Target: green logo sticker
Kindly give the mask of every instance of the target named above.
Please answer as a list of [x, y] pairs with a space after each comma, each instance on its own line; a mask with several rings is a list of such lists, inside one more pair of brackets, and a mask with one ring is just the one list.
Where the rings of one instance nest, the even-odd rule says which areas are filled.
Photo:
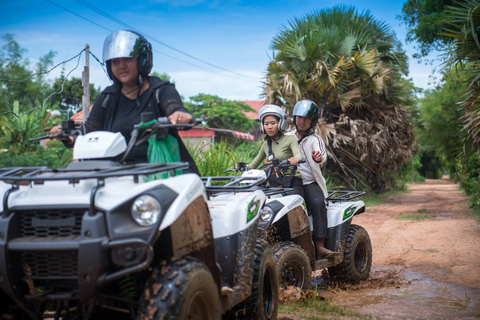
[[350, 206], [346, 209], [345, 209], [343, 217], [343, 221], [344, 220], [350, 217], [355, 211], [357, 207], [358, 206], [352, 205]]
[[249, 203], [248, 208], [247, 223], [254, 218], [257, 214], [259, 210], [259, 207], [260, 199], [255, 198]]

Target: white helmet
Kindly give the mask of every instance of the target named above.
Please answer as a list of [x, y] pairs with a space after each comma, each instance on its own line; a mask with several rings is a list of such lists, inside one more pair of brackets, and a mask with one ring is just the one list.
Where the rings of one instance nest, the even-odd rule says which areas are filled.
[[262, 133], [265, 133], [263, 123], [266, 116], [273, 116], [277, 118], [279, 122], [278, 126], [278, 130], [281, 132], [285, 131], [287, 127], [287, 117], [285, 113], [279, 106], [271, 104], [263, 106], [258, 113], [258, 117], [260, 121], [260, 128]]

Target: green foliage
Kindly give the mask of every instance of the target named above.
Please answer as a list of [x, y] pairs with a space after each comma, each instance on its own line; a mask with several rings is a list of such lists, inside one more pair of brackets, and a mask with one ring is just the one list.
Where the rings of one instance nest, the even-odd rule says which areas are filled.
[[443, 46], [452, 42], [452, 39], [440, 34], [446, 27], [450, 26], [451, 16], [445, 12], [446, 6], [458, 5], [458, 3], [452, 0], [407, 0], [404, 4], [402, 10], [402, 15], [396, 18], [403, 20], [409, 29], [407, 36], [407, 42], [415, 42], [419, 43], [419, 53], [414, 54], [414, 58], [419, 58], [427, 56], [433, 50], [441, 49]]
[[165, 81], [168, 81], [174, 84], [176, 82], [172, 80], [171, 76], [166, 73], [160, 73], [156, 71], [155, 71], [151, 73], [150, 72], [150, 76], [154, 76], [159, 78]]
[[475, 144], [476, 149], [480, 151], [480, 102], [479, 98], [480, 94], [480, 47], [479, 43], [480, 17], [480, 0], [467, 0], [455, 7], [450, 7], [445, 11], [451, 16], [452, 22], [452, 27], [445, 31], [444, 35], [451, 37], [454, 41], [453, 44], [445, 49], [446, 54], [448, 58], [445, 64], [448, 68], [455, 68], [460, 70], [461, 74], [464, 78], [468, 89], [462, 99], [460, 106], [464, 113], [462, 116], [465, 121], [465, 128]]
[[15, 41], [13, 34], [6, 34], [1, 38], [6, 42], [2, 47], [0, 51], [0, 79], [4, 79], [0, 84], [0, 97], [3, 97], [0, 101], [0, 112], [12, 111], [13, 102], [18, 100], [21, 106], [27, 107], [34, 106], [36, 100], [42, 100], [46, 98], [49, 87], [48, 82], [44, 80], [44, 75], [39, 74], [33, 78], [34, 73], [41, 73], [46, 71], [53, 63], [53, 58], [55, 53], [51, 51], [40, 59], [33, 71], [31, 68], [29, 61], [23, 57], [26, 51]]
[[421, 147], [419, 151], [422, 156], [422, 167], [421, 172], [424, 177], [437, 178], [444, 172], [448, 172], [451, 176], [456, 172], [455, 164], [459, 159], [469, 155], [473, 152], [471, 139], [469, 139], [468, 134], [464, 129], [464, 123], [462, 119], [463, 112], [458, 106], [459, 101], [467, 89], [467, 85], [464, 74], [455, 72], [453, 70], [445, 74], [443, 86], [436, 89], [426, 91], [424, 98], [420, 100], [420, 105], [419, 105], [421, 121], [416, 128], [416, 135]]
[[45, 166], [51, 168], [65, 168], [72, 160], [72, 150], [64, 147], [63, 143], [56, 141], [51, 141], [46, 148], [40, 146], [36, 146], [31, 151], [27, 151], [19, 155], [15, 155], [13, 151], [0, 152], [0, 167], [37, 166]]
[[207, 127], [234, 130], [244, 132], [252, 132], [256, 125], [255, 120], [249, 119], [244, 112], [252, 111], [256, 111], [245, 103], [227, 100], [214, 95], [200, 93], [198, 95], [190, 97], [190, 101], [184, 103], [186, 108], [191, 112], [194, 117], [205, 119]]
[[0, 121], [0, 132], [2, 133], [0, 137], [0, 144], [2, 147], [12, 151], [16, 156], [27, 151], [31, 151], [36, 148], [35, 144], [30, 142], [29, 139], [38, 137], [43, 134], [43, 129], [48, 122], [49, 117], [49, 113], [46, 109], [43, 109], [38, 101], [36, 103], [38, 107], [20, 117], [21, 112], [18, 101], [14, 101], [13, 105], [13, 110], [14, 114], [10, 113], [4, 115]]
[[[53, 92], [59, 92], [51, 97], [51, 104], [58, 104], [58, 108], [63, 110], [67, 110], [71, 111], [71, 115], [75, 114], [82, 109], [82, 98], [84, 91], [82, 84], [82, 79], [73, 77], [72, 79], [65, 79], [62, 71], [62, 75], [56, 79], [53, 85]], [[90, 101], [94, 101], [100, 93], [100, 87], [97, 89], [95, 89], [93, 84], [90, 84]]]
[[253, 148], [247, 147], [248, 142], [243, 145], [241, 145], [237, 148], [233, 148], [224, 141], [222, 141], [210, 146], [209, 150], [203, 152], [200, 148], [200, 144], [194, 147], [190, 146], [187, 142], [187, 146], [199, 169], [201, 176], [215, 176], [236, 175], [233, 173], [224, 173], [225, 170], [234, 169], [236, 162], [247, 162], [252, 159], [251, 154], [253, 149], [258, 152], [259, 147]]
[[462, 161], [459, 159], [456, 163], [456, 172], [453, 177], [455, 181], [458, 181], [465, 192], [472, 197], [472, 206], [480, 206], [480, 152], [476, 152], [467, 158]]

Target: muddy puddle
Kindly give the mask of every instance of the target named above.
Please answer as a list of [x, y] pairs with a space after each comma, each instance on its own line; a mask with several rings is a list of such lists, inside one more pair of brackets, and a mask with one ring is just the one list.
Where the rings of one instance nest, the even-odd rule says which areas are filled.
[[327, 290], [334, 291], [331, 296], [333, 304], [344, 305], [351, 310], [362, 314], [369, 315], [376, 319], [480, 319], [480, 289], [471, 288], [443, 282], [425, 277], [421, 273], [415, 271], [415, 266], [395, 266], [373, 265], [370, 279], [360, 284], [342, 288], [332, 288], [329, 279], [318, 273], [314, 279], [314, 284]]

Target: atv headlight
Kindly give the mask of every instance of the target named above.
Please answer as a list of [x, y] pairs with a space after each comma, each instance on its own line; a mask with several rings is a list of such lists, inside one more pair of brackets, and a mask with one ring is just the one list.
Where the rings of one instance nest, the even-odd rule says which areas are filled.
[[263, 221], [267, 222], [271, 220], [273, 216], [273, 211], [270, 207], [266, 206], [265, 207], [264, 206], [260, 212], [260, 217], [262, 220]]
[[149, 195], [142, 195], [135, 200], [132, 205], [131, 210], [131, 215], [134, 220], [141, 226], [151, 226], [155, 224], [159, 219], [161, 211], [161, 207], [158, 201], [153, 197]]

